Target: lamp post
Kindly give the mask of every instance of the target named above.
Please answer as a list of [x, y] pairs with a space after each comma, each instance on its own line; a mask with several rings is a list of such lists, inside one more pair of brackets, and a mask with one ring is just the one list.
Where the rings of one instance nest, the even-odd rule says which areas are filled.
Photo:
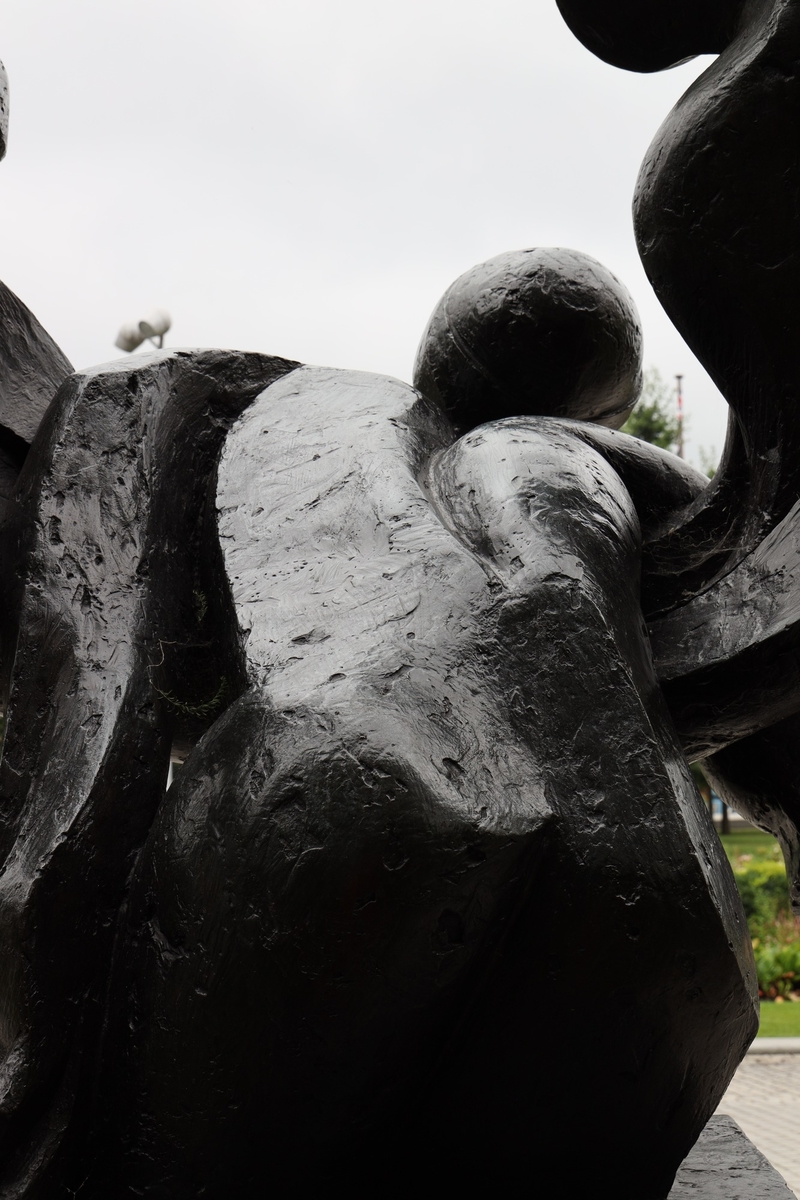
[[164, 335], [168, 332], [171, 326], [171, 317], [165, 310], [155, 310], [144, 319], [137, 322], [125, 324], [120, 329], [115, 342], [116, 347], [130, 353], [137, 349], [146, 340], [150, 340], [157, 349], [163, 348]]

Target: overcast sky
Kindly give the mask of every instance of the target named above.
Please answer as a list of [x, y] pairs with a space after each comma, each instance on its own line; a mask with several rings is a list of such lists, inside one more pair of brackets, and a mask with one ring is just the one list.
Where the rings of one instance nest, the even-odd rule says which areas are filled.
[[0, 167], [2, 278], [30, 306], [78, 368], [120, 356], [113, 345], [118, 326], [160, 306], [173, 313], [171, 344], [253, 349], [314, 363], [372, 370], [410, 379], [414, 353], [430, 310], [449, 283], [471, 265], [503, 251], [537, 245], [572, 247], [592, 254], [618, 274], [635, 296], [645, 327], [645, 359], [669, 379], [682, 372], [690, 421], [688, 455], [697, 461], [698, 447], [722, 449], [726, 408], [716, 390], [661, 311], [641, 268], [633, 240], [630, 203], [639, 164], [658, 126], [706, 61], [653, 76], [630, 75], [597, 61], [574, 40], [549, 0], [153, 0], [5, 0], [1, 51], [11, 82], [10, 152]]

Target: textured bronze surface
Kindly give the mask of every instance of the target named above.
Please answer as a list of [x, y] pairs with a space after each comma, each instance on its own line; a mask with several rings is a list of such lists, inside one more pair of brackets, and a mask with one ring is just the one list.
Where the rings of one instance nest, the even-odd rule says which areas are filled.
[[[675, 457], [617, 432], [641, 386], [641, 335], [633, 302], [611, 272], [577, 251], [530, 249], [498, 256], [457, 279], [435, 310], [419, 348], [414, 387], [384, 377], [226, 351], [167, 351], [77, 374], [12, 293], [0, 293], [0, 454], [7, 501], [0, 526], [5, 743], [0, 778], [0, 1194], [9, 1198], [285, 1196], [329, 1188], [387, 1195], [433, 1190], [666, 1200], [677, 1170], [717, 1105], [758, 1025], [753, 953], [732, 875], [686, 762], [701, 754], [722, 793], [779, 837], [797, 875], [797, 512], [800, 430], [796, 409], [797, 2], [655, 5], [559, 0], [568, 21], [589, 47], [614, 64], [649, 71], [710, 48], [719, 57], [669, 116], [644, 164], [635, 206], [644, 263], [666, 308], [730, 400], [733, 434], [713, 484]], [[592, 1028], [577, 1044], [573, 1038], [578, 979], [590, 981]], [[169, 753], [186, 760], [165, 791]], [[775, 768], [756, 778], [754, 754]]]

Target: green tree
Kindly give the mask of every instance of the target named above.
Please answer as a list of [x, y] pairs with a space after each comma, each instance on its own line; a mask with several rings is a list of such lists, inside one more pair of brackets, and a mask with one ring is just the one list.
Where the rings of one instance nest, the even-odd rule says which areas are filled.
[[700, 469], [711, 479], [715, 476], [718, 465], [718, 458], [715, 447], [708, 448], [701, 445], [698, 449], [698, 456], [700, 460]]
[[665, 382], [656, 368], [649, 368], [645, 371], [642, 395], [631, 415], [623, 427], [623, 431], [666, 450], [675, 451], [678, 445], [680, 430], [678, 418], [671, 414], [673, 399], [669, 385]]

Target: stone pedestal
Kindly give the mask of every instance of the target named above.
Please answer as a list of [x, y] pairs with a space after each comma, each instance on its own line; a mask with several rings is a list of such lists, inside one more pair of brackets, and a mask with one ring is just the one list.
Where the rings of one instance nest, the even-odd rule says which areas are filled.
[[668, 1200], [794, 1200], [794, 1194], [779, 1174], [749, 1140], [731, 1117], [724, 1115], [717, 1115], [712, 1118], [678, 1173]]

